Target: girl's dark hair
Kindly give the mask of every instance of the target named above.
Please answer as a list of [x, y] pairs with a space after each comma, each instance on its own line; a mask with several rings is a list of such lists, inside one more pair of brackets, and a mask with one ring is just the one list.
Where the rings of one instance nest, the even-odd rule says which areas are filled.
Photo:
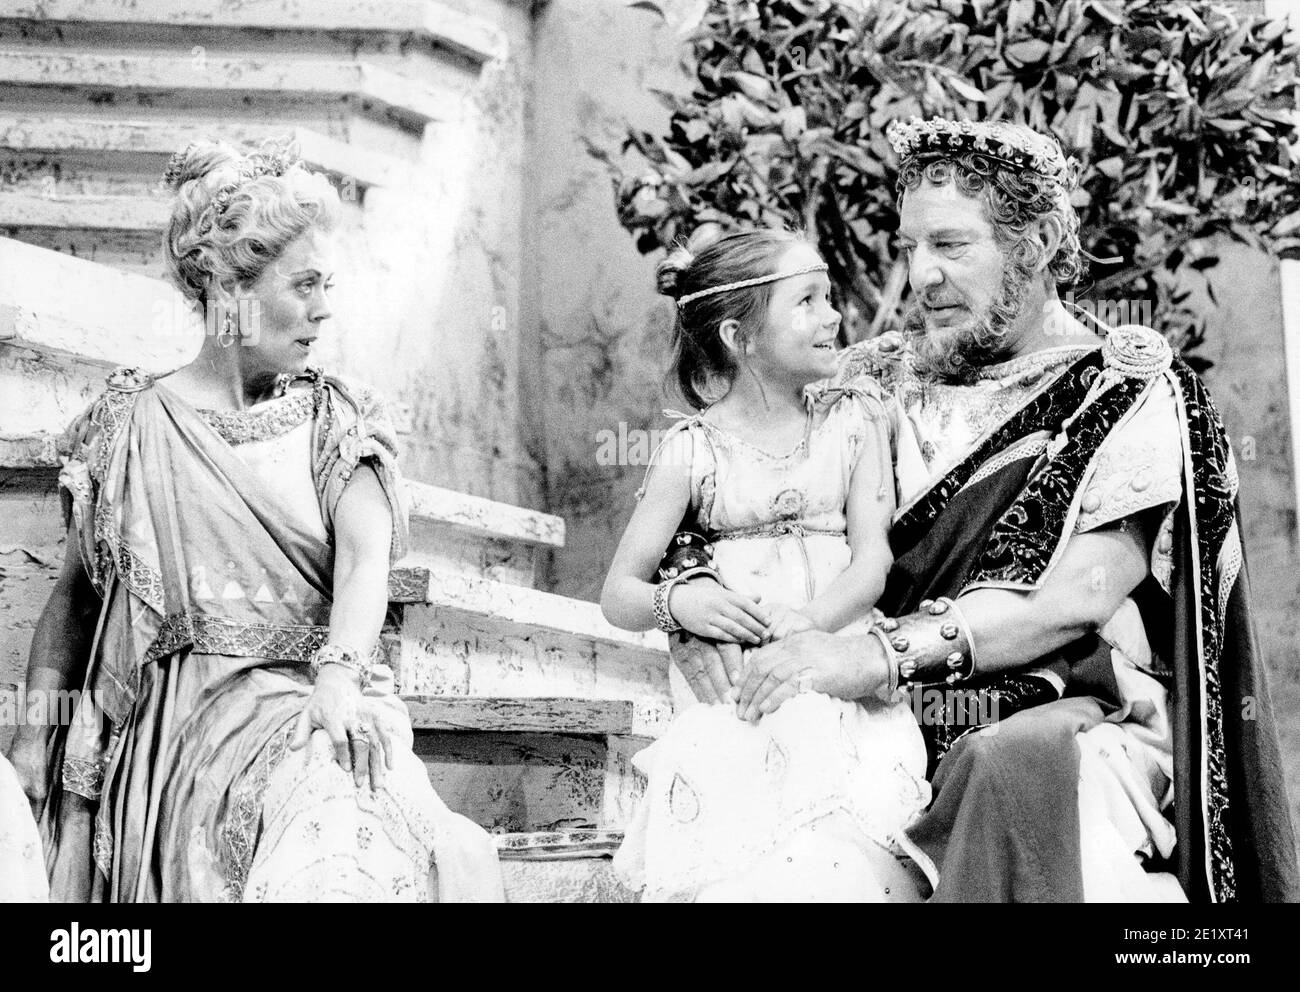
[[[724, 344], [718, 329], [725, 320], [738, 321], [737, 345], [745, 343], [761, 330], [765, 320], [773, 286], [772, 282], [702, 297], [677, 308], [672, 334], [672, 358], [668, 376], [674, 379], [688, 403], [700, 410], [718, 399], [730, 386], [739, 370], [737, 355]], [[656, 268], [657, 290], [675, 300], [705, 289], [774, 273], [780, 257], [792, 247], [807, 243], [800, 235], [787, 231], [762, 229], [729, 235], [702, 246], [690, 243], [671, 252]], [[698, 231], [691, 241], [704, 240]]]

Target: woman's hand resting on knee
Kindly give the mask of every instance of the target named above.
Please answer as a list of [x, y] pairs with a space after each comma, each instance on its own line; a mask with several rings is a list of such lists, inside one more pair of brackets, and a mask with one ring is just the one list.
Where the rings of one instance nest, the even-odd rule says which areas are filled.
[[320, 670], [312, 693], [298, 721], [291, 747], [297, 750], [307, 745], [314, 729], [324, 730], [333, 744], [336, 760], [345, 771], [351, 772], [358, 788], [369, 780], [372, 790], [383, 787], [386, 772], [392, 768], [394, 740], [381, 711], [360, 691], [358, 675], [343, 665], [326, 664]]

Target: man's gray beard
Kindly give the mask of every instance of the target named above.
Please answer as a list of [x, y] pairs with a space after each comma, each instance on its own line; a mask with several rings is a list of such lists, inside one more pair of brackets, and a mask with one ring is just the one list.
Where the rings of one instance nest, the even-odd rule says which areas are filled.
[[957, 384], [969, 384], [977, 380], [979, 369], [999, 362], [1009, 353], [1005, 335], [1022, 311], [1033, 276], [1032, 270], [1008, 260], [1004, 266], [998, 293], [984, 314], [971, 320], [969, 325], [931, 330], [926, 327], [925, 312], [919, 301], [905, 313], [903, 329], [911, 348], [916, 374], [924, 380]]

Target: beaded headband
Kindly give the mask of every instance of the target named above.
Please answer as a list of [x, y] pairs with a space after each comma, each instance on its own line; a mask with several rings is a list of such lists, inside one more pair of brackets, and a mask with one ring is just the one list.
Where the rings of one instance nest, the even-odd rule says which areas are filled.
[[974, 152], [1015, 168], [1029, 170], [1054, 181], [1071, 191], [1077, 183], [1079, 168], [1077, 160], [1067, 157], [1054, 139], [1031, 129], [1002, 122], [953, 121], [938, 117], [923, 121], [916, 116], [906, 121], [893, 121], [885, 132], [896, 154], [902, 161], [918, 155], [954, 155]]
[[679, 308], [690, 302], [700, 298], [738, 289], [754, 286], [812, 272], [826, 271], [828, 267], [824, 262], [809, 265], [799, 268], [720, 285], [686, 295], [677, 300], [677, 304]]

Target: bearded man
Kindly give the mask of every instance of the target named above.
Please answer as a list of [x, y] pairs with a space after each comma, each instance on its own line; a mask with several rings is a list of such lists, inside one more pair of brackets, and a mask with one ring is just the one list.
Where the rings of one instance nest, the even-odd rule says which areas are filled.
[[[738, 647], [675, 637], [672, 656], [701, 701], [735, 700], [740, 717], [755, 719], [807, 688], [847, 699], [911, 688], [930, 752], [934, 801], [909, 835], [940, 866], [935, 901], [1282, 901], [1300, 898], [1294, 846], [1263, 668], [1253, 631], [1236, 500], [1237, 474], [1223, 425], [1201, 381], [1151, 328], [1089, 328], [1065, 310], [1057, 291], [1081, 274], [1078, 218], [1070, 202], [1078, 171], [1053, 140], [1019, 124], [913, 120], [891, 126], [889, 138], [899, 158], [899, 244], [907, 254], [913, 301], [902, 340], [889, 336], [846, 349], [838, 382], [871, 375], [891, 387], [900, 407], [896, 449], [900, 507], [890, 533], [895, 560], [872, 635], [854, 638], [807, 631], [753, 651], [743, 664]], [[679, 547], [696, 564], [701, 552], [698, 541]]]

